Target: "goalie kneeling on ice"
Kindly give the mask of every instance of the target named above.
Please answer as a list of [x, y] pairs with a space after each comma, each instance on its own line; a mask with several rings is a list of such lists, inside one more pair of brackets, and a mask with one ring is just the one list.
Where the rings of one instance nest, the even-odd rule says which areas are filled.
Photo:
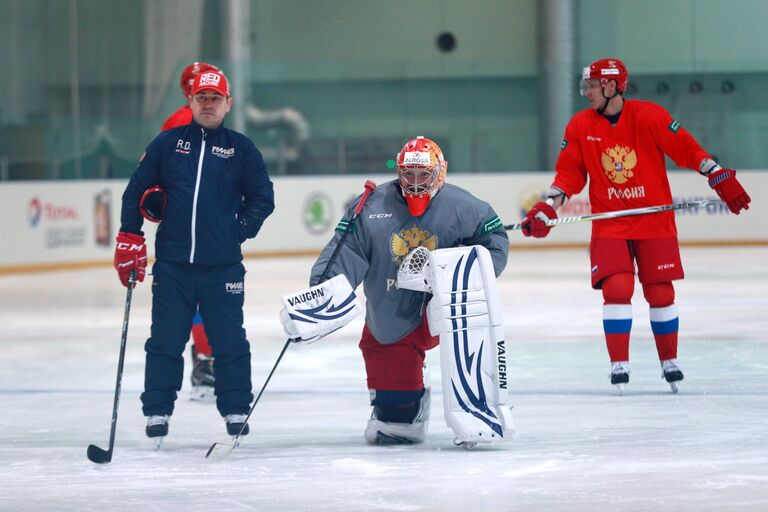
[[295, 342], [310, 343], [316, 341], [342, 327], [363, 312], [363, 308], [358, 300], [346, 276], [340, 274], [322, 283], [286, 296], [282, 297], [281, 321], [288, 338]]
[[432, 292], [433, 296], [426, 308], [431, 335], [439, 335], [444, 409], [447, 424], [453, 430], [458, 443], [474, 444], [511, 440], [515, 428], [508, 403], [507, 358], [502, 315], [492, 260], [488, 250], [484, 246], [470, 246], [429, 251], [421, 246], [406, 257], [398, 272], [398, 287]]

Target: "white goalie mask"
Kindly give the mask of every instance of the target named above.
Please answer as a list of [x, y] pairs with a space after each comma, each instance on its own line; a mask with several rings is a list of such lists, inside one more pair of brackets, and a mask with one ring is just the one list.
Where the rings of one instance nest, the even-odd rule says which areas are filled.
[[407, 142], [397, 156], [396, 165], [400, 187], [408, 205], [410, 214], [417, 217], [422, 215], [426, 210], [430, 201], [444, 183], [447, 169], [447, 163], [444, 158], [440, 147], [432, 140], [420, 136]]

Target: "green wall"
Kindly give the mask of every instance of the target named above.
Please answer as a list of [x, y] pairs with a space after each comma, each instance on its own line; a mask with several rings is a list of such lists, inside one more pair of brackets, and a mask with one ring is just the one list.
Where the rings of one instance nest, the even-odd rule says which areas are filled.
[[[264, 111], [291, 106], [302, 114], [310, 125], [311, 139], [300, 146], [300, 158], [286, 167], [289, 173], [339, 172], [339, 159], [348, 159], [344, 172], [379, 172], [406, 139], [419, 134], [433, 137], [446, 149], [452, 172], [529, 170], [538, 168], [539, 128], [542, 112], [538, 77], [538, 2], [530, 0], [251, 0], [252, 44], [249, 68], [250, 100]], [[0, 64], [6, 71], [6, 103], [0, 111], [0, 156], [11, 162], [11, 178], [98, 176], [106, 171], [114, 176], [130, 175], [136, 159], [166, 117], [182, 104], [175, 77], [192, 56], [232, 69], [226, 58], [225, 0], [174, 1], [181, 11], [201, 4], [200, 26], [189, 26], [189, 40], [179, 31], [175, 47], [147, 47], [148, 30], [169, 31], [149, 10], [156, 4], [105, 0], [0, 0]], [[576, 64], [573, 75], [579, 77], [581, 66], [599, 57], [618, 56], [628, 64], [635, 97], [660, 102], [727, 166], [765, 169], [768, 158], [768, 97], [765, 92], [768, 81], [768, 2], [755, 0], [575, 0]], [[158, 56], [175, 65], [166, 86], [147, 83], [146, 62]], [[249, 126], [248, 133], [265, 149], [277, 147], [286, 135], [280, 129]], [[446, 30], [456, 35], [457, 48], [448, 54], [437, 49], [436, 37]], [[736, 86], [732, 93], [721, 92], [725, 80]], [[586, 105], [574, 90], [575, 105], [579, 110]], [[690, 92], [694, 80], [703, 86], [700, 93]], [[160, 94], [159, 102], [146, 101], [152, 94]]]

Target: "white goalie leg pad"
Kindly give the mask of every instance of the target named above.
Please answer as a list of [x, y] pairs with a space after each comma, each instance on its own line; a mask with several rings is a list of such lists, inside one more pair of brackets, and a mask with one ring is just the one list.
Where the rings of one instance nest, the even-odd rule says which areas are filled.
[[456, 436], [457, 442], [466, 444], [487, 443], [510, 440], [514, 432], [514, 424], [508, 403], [507, 355], [502, 315], [492, 260], [489, 251], [481, 246], [434, 250], [430, 256], [431, 285], [434, 293], [427, 310], [431, 334], [440, 336], [440, 348], [445, 420]]

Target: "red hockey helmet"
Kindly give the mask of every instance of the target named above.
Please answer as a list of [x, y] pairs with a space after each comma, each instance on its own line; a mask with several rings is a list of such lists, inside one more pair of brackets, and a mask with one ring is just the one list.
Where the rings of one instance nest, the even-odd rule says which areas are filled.
[[194, 62], [183, 69], [180, 79], [180, 86], [185, 97], [191, 96], [191, 90], [194, 79], [199, 73], [206, 71], [215, 71], [220, 72], [221, 70], [216, 66], [203, 62]]
[[159, 222], [163, 220], [164, 211], [167, 203], [167, 199], [165, 191], [160, 186], [152, 186], [144, 192], [140, 200], [140, 206], [139, 211], [144, 218], [152, 222]]
[[444, 184], [447, 168], [447, 164], [440, 148], [435, 142], [422, 136], [418, 137], [407, 142], [397, 156], [396, 165], [400, 187], [408, 205], [410, 213], [417, 217], [423, 214], [426, 210], [430, 200]]
[[621, 60], [613, 58], [607, 58], [595, 61], [583, 69], [582, 81], [580, 91], [582, 96], [586, 95], [586, 87], [590, 79], [596, 79], [600, 81], [602, 87], [604, 88], [610, 80], [615, 80], [617, 85], [617, 90], [620, 95], [626, 91], [628, 82], [628, 74], [626, 66]]

